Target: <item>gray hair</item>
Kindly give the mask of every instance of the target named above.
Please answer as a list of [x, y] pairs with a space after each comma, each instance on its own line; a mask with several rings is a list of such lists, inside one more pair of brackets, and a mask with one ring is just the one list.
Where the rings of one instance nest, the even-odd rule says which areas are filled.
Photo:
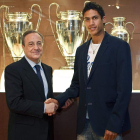
[[43, 35], [37, 31], [35, 30], [28, 30], [25, 32], [24, 33], [22, 37], [22, 45], [25, 46], [25, 42], [24, 42], [26, 35], [33, 33], [35, 33], [39, 34], [42, 39], [42, 42], [44, 42]]

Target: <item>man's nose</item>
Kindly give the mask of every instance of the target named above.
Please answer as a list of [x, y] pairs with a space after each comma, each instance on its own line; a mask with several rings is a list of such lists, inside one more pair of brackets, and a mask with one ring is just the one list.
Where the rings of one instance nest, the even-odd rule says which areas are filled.
[[90, 25], [94, 24], [94, 20], [92, 19], [90, 19], [89, 23]]
[[39, 49], [39, 48], [38, 44], [34, 44], [34, 49]]

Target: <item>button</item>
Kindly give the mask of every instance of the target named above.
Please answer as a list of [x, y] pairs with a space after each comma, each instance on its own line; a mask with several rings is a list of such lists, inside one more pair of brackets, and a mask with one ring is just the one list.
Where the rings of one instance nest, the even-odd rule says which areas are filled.
[[92, 103], [88, 103], [88, 105], [92, 105]]
[[91, 89], [91, 87], [87, 87], [87, 89]]

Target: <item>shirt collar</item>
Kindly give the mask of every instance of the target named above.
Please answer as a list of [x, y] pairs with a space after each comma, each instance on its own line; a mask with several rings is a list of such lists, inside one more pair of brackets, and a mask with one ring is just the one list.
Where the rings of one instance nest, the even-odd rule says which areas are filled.
[[40, 65], [41, 69], [43, 69], [41, 65], [41, 61], [39, 59], [39, 63], [37, 63], [37, 64], [32, 61], [25, 56], [25, 58], [29, 64], [30, 64], [33, 69], [35, 65]]
[[90, 44], [92, 45], [98, 45], [102, 43], [96, 44], [95, 44], [91, 41], [93, 40], [91, 38]]

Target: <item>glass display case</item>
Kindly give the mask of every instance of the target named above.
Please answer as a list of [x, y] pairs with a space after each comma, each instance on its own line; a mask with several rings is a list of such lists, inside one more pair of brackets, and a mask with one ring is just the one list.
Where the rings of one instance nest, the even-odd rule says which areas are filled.
[[[39, 5], [42, 11], [41, 15], [40, 16], [40, 25], [38, 29], [39, 32], [43, 34], [45, 42], [44, 45], [44, 53], [41, 59], [41, 61], [49, 65], [54, 69], [52, 70], [57, 70], [61, 68], [62, 67], [66, 66], [66, 61], [65, 59], [60, 52], [55, 39], [53, 35], [53, 33], [51, 29], [49, 15], [49, 7], [51, 3], [56, 2], [60, 7], [59, 11], [67, 11], [69, 10], [82, 11], [82, 10], [84, 6], [84, 0], [76, 0], [78, 1], [73, 0], [69, 1], [70, 0], [54, 0], [56, 1], [48, 0], [1, 0], [0, 2], [0, 6], [4, 5], [9, 7], [9, 11], [12, 12], [22, 12], [29, 13], [33, 12], [32, 17], [29, 22], [33, 22], [33, 27], [34, 29], [37, 25], [38, 17], [39, 17], [40, 11], [38, 7], [33, 7], [33, 9], [30, 7], [34, 4], [35, 4]], [[135, 29], [133, 35], [133, 39], [130, 39], [129, 42], [131, 50], [132, 61], [133, 91], [134, 92], [140, 92], [140, 25], [139, 27], [140, 21], [140, 17], [139, 15], [140, 11], [139, 4], [140, 6], [140, 1], [138, 0], [128, 0], [130, 1], [125, 0], [121, 1], [117, 0], [107, 0], [105, 1], [99, 0], [96, 2], [103, 6], [106, 16], [106, 22], [113, 22], [112, 18], [117, 17], [125, 17], [126, 22], [131, 22], [135, 25]], [[0, 34], [0, 77], [1, 77], [5, 67], [6, 66], [14, 61], [11, 56], [11, 54], [6, 46], [6, 41], [3, 36], [1, 32]], [[51, 9], [51, 22], [53, 27], [55, 28], [56, 24], [56, 22], [58, 19], [56, 15], [56, 8], [54, 5]], [[133, 27], [131, 24], [126, 26], [126, 29], [130, 35], [133, 31]], [[1, 8], [0, 13], [1, 19], [1, 23], [7, 22], [1, 17], [5, 16], [4, 13], [4, 9]], [[112, 27], [112, 25], [106, 25], [105, 30], [109, 33], [111, 33]], [[2, 31], [4, 31], [4, 26], [2, 25]], [[5, 30], [9, 28], [5, 27]]]

